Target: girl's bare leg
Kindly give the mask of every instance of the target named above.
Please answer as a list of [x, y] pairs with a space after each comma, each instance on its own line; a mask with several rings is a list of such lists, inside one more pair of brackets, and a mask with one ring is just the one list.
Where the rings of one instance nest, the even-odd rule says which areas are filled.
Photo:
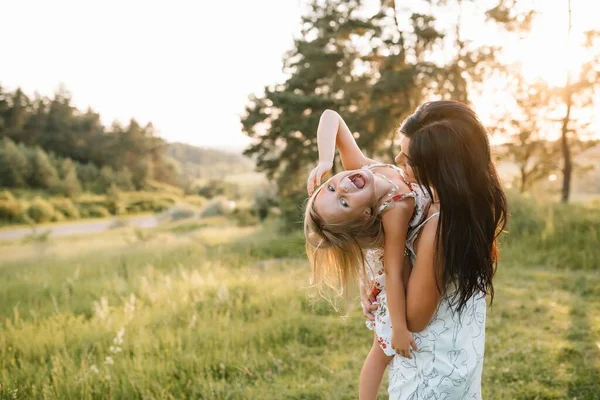
[[394, 356], [387, 356], [379, 346], [376, 335], [375, 334], [373, 345], [366, 358], [361, 371], [359, 389], [359, 400], [376, 400], [378, 391], [386, 368]]

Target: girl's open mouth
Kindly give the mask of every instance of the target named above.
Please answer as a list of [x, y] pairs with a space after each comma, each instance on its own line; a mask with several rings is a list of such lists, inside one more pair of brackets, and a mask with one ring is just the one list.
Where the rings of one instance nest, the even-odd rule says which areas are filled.
[[362, 189], [364, 188], [366, 184], [366, 180], [364, 176], [360, 173], [356, 173], [349, 176], [349, 179], [352, 183], [357, 189]]

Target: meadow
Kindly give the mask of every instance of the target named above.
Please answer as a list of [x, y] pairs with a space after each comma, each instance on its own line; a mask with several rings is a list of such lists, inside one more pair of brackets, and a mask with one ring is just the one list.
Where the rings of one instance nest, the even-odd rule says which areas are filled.
[[[359, 371], [372, 340], [357, 306], [345, 319], [326, 302], [315, 300], [307, 286], [309, 273], [300, 234], [279, 232], [277, 220], [251, 226], [242, 226], [221, 216], [200, 220], [180, 220], [143, 232], [126, 226], [99, 234], [24, 242], [0, 241], [0, 398], [5, 399], [183, 399], [356, 399]], [[589, 206], [562, 206], [513, 197], [511, 224], [501, 243], [502, 261], [497, 272], [495, 299], [487, 315], [487, 336], [483, 386], [484, 399], [600, 399], [600, 208]], [[379, 398], [387, 398], [384, 381]]]

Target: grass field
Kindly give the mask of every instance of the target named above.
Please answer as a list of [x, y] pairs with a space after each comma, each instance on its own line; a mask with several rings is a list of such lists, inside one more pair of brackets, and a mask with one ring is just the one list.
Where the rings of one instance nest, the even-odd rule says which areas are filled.
[[[307, 294], [308, 267], [302, 253], [302, 238], [296, 234], [280, 235], [273, 226], [235, 227], [216, 219], [217, 224], [178, 224], [141, 235], [127, 228], [83, 237], [52, 239], [44, 243], [0, 242], [0, 322], [0, 399], [50, 398], [55, 399], [155, 398], [160, 399], [356, 399], [359, 370], [372, 340], [357, 309], [345, 320], [324, 302], [313, 302]], [[563, 224], [567, 216], [583, 214], [576, 211], [522, 205], [514, 212], [519, 219], [504, 244], [503, 255], [496, 282], [496, 299], [488, 314], [484, 384], [484, 399], [600, 399], [600, 279], [597, 248], [600, 220], [595, 209], [580, 216], [580, 227]], [[384, 381], [380, 398], [386, 398]]]

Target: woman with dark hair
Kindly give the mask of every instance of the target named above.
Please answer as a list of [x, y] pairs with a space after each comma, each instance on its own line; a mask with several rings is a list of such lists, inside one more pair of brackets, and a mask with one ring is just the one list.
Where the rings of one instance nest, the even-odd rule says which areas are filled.
[[[497, 237], [506, 225], [507, 203], [491, 155], [490, 146], [486, 130], [473, 110], [461, 103], [450, 101], [434, 101], [421, 105], [401, 126], [401, 151], [395, 160], [405, 171], [407, 180], [417, 183], [426, 188], [433, 201], [425, 221], [406, 238], [406, 246], [412, 267], [406, 290], [406, 309], [407, 327], [413, 334], [418, 350], [412, 352], [412, 359], [395, 355], [389, 366], [389, 392], [391, 400], [446, 399], [480, 399], [485, 336], [486, 294], [492, 302], [494, 291], [492, 281], [497, 263]], [[377, 306], [369, 303], [368, 296], [363, 296], [363, 308], [368, 319]]]

